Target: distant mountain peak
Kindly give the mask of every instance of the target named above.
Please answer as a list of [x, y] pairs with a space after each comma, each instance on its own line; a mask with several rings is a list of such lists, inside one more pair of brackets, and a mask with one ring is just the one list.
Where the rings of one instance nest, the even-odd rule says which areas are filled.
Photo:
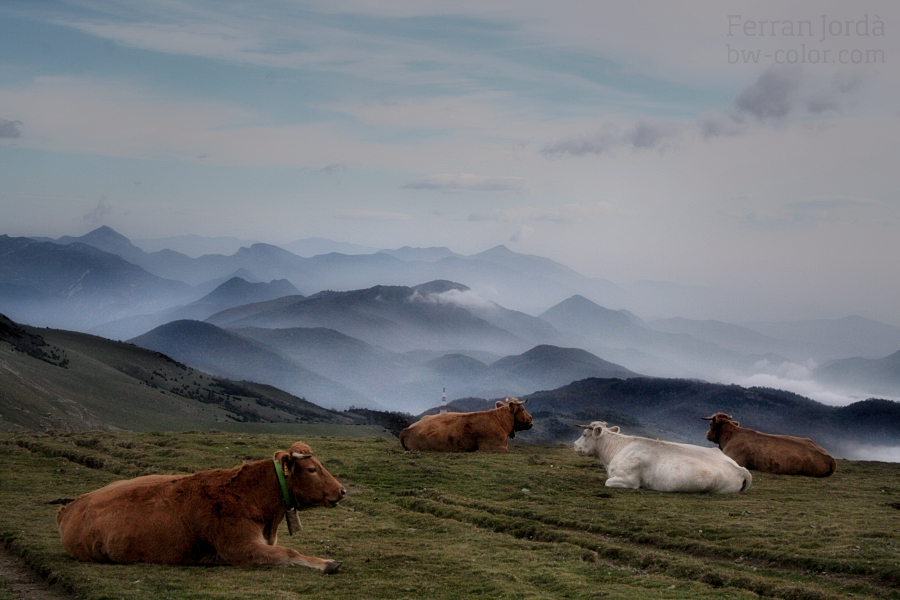
[[103, 225], [93, 230], [85, 235], [94, 235], [115, 236], [120, 238], [127, 239], [122, 235], [117, 232], [110, 227], [105, 225]]
[[221, 303], [225, 306], [230, 307], [257, 302], [262, 302], [286, 296], [299, 296], [299, 291], [287, 279], [275, 280], [268, 283], [251, 283], [240, 277], [234, 276], [220, 285], [206, 296], [195, 303], [214, 302]]
[[137, 247], [125, 236], [120, 234], [108, 226], [103, 225], [80, 237], [64, 236], [56, 240], [56, 243], [65, 245], [77, 242], [83, 243], [105, 251], [120, 255], [133, 256], [143, 252]]
[[506, 245], [500, 244], [475, 255], [478, 257], [487, 257], [496, 258], [514, 256], [519, 254], [509, 249]]

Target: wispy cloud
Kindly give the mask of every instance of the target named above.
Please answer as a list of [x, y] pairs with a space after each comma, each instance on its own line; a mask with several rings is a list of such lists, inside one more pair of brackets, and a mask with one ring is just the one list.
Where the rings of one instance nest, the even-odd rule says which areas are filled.
[[469, 309], [493, 309], [498, 307], [495, 303], [483, 297], [478, 293], [472, 290], [458, 290], [454, 289], [439, 293], [422, 294], [417, 291], [410, 297], [410, 301], [415, 302], [415, 301], [436, 304], [448, 304], [458, 306]]
[[607, 124], [594, 134], [565, 139], [549, 145], [542, 149], [541, 153], [549, 158], [564, 155], [575, 155], [614, 153], [617, 149], [625, 149], [633, 151], [650, 150], [654, 149], [663, 151], [672, 146], [681, 134], [682, 127], [674, 122], [658, 120], [641, 120], [624, 127], [614, 123]]
[[803, 68], [796, 66], [790, 67], [771, 67], [764, 71], [754, 83], [742, 89], [735, 98], [733, 105], [738, 116], [750, 115], [760, 120], [784, 118], [793, 110], [797, 101], [796, 97], [801, 84], [803, 73]]
[[527, 193], [529, 188], [527, 181], [523, 178], [507, 176], [485, 176], [461, 173], [463, 174], [439, 174], [427, 176], [410, 181], [403, 185], [403, 189], [436, 190], [456, 192], [515, 192], [521, 194]]
[[524, 206], [505, 208], [483, 213], [474, 213], [469, 216], [468, 221], [495, 221], [516, 223], [534, 221], [579, 223], [577, 222], [594, 221], [613, 216], [629, 216], [630, 212], [605, 201], [601, 201], [590, 204], [566, 204], [546, 207]]
[[21, 137], [21, 133], [20, 126], [23, 124], [19, 121], [14, 121], [0, 118], [0, 139], [6, 138], [9, 139], [13, 139]]
[[824, 79], [815, 77], [799, 66], [773, 65], [765, 70], [752, 82], [741, 89], [736, 95], [730, 105], [720, 110], [707, 111], [692, 121], [688, 120], [641, 119], [629, 124], [607, 123], [591, 134], [566, 138], [545, 146], [540, 152], [546, 157], [577, 156], [592, 154], [614, 154], [618, 150], [636, 152], [644, 150], [665, 151], [675, 147], [681, 137], [695, 133], [705, 140], [713, 138], [738, 136], [751, 132], [752, 128], [785, 123], [791, 115], [814, 117], [845, 112], [857, 102], [865, 84], [864, 77], [857, 73], [838, 73]]
[[772, 229], [785, 228], [808, 228], [823, 223], [833, 223], [858, 219], [865, 211], [882, 206], [883, 202], [869, 198], [832, 196], [802, 198], [773, 205], [740, 206], [752, 204], [752, 199], [738, 199], [738, 206], [724, 212], [744, 225], [756, 228]]
[[101, 196], [96, 207], [90, 212], [83, 216], [83, 220], [93, 226], [103, 225], [106, 216], [114, 209], [108, 204], [108, 200], [106, 196]]
[[387, 222], [408, 221], [412, 219], [412, 216], [408, 214], [391, 212], [362, 209], [345, 210], [334, 217], [341, 220], [353, 221], [374, 222]]

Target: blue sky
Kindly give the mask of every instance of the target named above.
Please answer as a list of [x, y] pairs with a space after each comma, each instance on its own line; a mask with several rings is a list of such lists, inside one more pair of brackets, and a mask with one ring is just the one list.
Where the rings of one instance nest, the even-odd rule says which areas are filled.
[[190, 0], [55, 1], [5, 0], [0, 4], [0, 234], [46, 236], [79, 235], [105, 224], [134, 239], [197, 233], [279, 243], [317, 236], [375, 247], [444, 246], [468, 255], [503, 243], [515, 251], [551, 257], [583, 273], [625, 285], [645, 278], [764, 295], [772, 304], [794, 307], [788, 316], [837, 317], [855, 313], [900, 324], [898, 205], [900, 10], [895, 2], [554, 2], [233, 2]]

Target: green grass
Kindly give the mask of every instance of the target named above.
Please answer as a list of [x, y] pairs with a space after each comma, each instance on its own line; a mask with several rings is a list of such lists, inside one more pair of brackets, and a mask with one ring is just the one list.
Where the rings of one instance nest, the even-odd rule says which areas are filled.
[[40, 570], [86, 599], [202, 598], [433, 599], [474, 598], [494, 599], [589, 598], [708, 599], [773, 597], [787, 599], [900, 598], [900, 464], [840, 461], [836, 475], [823, 480], [754, 473], [754, 484], [740, 495], [684, 495], [604, 488], [605, 470], [564, 446], [512, 446], [509, 455], [406, 454], [395, 439], [305, 437], [326, 466], [351, 492], [337, 508], [303, 512], [303, 531], [290, 538], [283, 525], [279, 542], [306, 554], [344, 561], [341, 571], [331, 577], [298, 568], [254, 569], [85, 564], [75, 562], [62, 551], [55, 526], [56, 499], [74, 497], [117, 479], [149, 473], [179, 473], [238, 464], [243, 460], [266, 458], [296, 440], [290, 436], [212, 432], [119, 434], [89, 432], [74, 434], [0, 434], [0, 537]]

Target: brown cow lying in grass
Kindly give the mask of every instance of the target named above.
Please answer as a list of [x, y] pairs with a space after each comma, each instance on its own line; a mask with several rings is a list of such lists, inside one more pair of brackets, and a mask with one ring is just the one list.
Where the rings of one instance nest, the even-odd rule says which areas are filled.
[[771, 473], [803, 475], [817, 477], [828, 477], [836, 470], [836, 462], [828, 452], [807, 438], [800, 438], [792, 436], [767, 434], [740, 427], [738, 421], [733, 421], [731, 416], [721, 413], [703, 419], [710, 421], [710, 428], [706, 436], [709, 441], [717, 444], [722, 451], [740, 465], [752, 470]]
[[464, 413], [448, 413], [426, 416], [401, 432], [400, 441], [405, 449], [413, 451], [464, 452], [480, 451], [495, 452], [508, 452], [508, 439], [514, 436], [516, 431], [526, 430], [532, 428], [532, 417], [524, 408], [525, 402], [520, 402], [515, 398], [507, 398], [506, 402], [496, 401], [496, 408], [487, 411]]
[[189, 475], [152, 475], [116, 482], [79, 497], [58, 512], [57, 521], [64, 549], [77, 560], [120, 563], [201, 564], [229, 564], [239, 566], [298, 565], [332, 573], [340, 567], [340, 562], [301, 555], [295, 550], [277, 545], [277, 528], [286, 514], [295, 519], [297, 514], [287, 508], [301, 510], [318, 506], [334, 507], [346, 494], [344, 487], [315, 458], [306, 444], [295, 442], [288, 452], [279, 451], [270, 459], [247, 463], [233, 468], [204, 471]]

